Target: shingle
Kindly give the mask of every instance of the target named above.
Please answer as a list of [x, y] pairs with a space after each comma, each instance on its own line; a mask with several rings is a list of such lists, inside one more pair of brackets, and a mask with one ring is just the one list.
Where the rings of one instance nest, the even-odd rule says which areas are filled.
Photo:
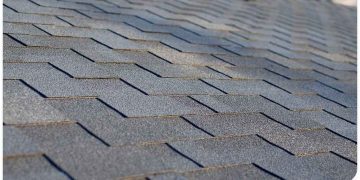
[[219, 54], [214, 56], [224, 60], [225, 61], [235, 65], [235, 66], [246, 67], [255, 68], [259, 67], [263, 68], [271, 66], [278, 66], [278, 65], [270, 61], [265, 58], [248, 57], [244, 56], [232, 55], [225, 55]]
[[52, 152], [57, 151], [60, 147], [70, 149], [76, 147], [92, 147], [96, 148], [98, 146], [102, 147], [106, 147], [101, 141], [90, 134], [77, 124], [71, 123], [64, 123], [60, 124], [51, 124], [39, 126], [25, 126], [17, 127], [17, 129], [27, 137], [37, 144], [40, 150], [46, 154]]
[[115, 147], [105, 148], [98, 148], [94, 147], [90, 148], [86, 147], [80, 147], [69, 149], [63, 149], [59, 148], [57, 152], [49, 154], [50, 157], [66, 171], [70, 173], [75, 179], [110, 179], [133, 175], [137, 175], [142, 174], [160, 171], [175, 170], [173, 169], [182, 170], [187, 170], [198, 169], [197, 165], [178, 154], [165, 145], [161, 144], [162, 145], [136, 146]]
[[90, 39], [84, 38], [80, 38], [62, 37], [58, 37], [40, 36], [20, 35], [13, 35], [15, 34], [11, 35], [16, 39], [22, 42], [28, 46], [41, 46], [45, 47], [62, 48], [77, 48], [82, 47], [79, 49], [94, 50], [104, 50], [108, 49], [107, 47], [100, 44]]
[[[138, 18], [131, 16], [119, 14], [109, 14], [97, 12], [82, 11], [82, 13], [86, 14], [87, 15], [94, 16], [94, 18], [87, 18], [67, 17], [61, 17], [61, 18], [77, 27], [83, 27], [101, 29], [108, 29], [110, 28], [119, 26], [119, 24], [124, 25], [121, 20], [123, 16], [124, 19], [127, 18], [131, 20], [134, 19], [138, 19]], [[111, 20], [115, 20], [114, 21], [106, 20], [101, 20], [102, 18], [101, 19], [102, 15], [105, 18], [115, 17]], [[100, 2], [102, 1], [98, 1], [96, 2]]]
[[206, 67], [202, 67], [186, 65], [167, 64], [157, 65], [156, 65], [148, 63], [146, 64], [140, 64], [140, 65], [149, 70], [161, 76], [161, 77], [172, 78], [206, 78], [223, 79], [227, 79], [228, 77], [222, 74], [210, 69]]
[[12, 1], [6, 1], [5, 4], [15, 9], [19, 12], [24, 13], [35, 14], [52, 15], [56, 15], [71, 16], [82, 17], [82, 15], [72, 10], [66, 9], [62, 9], [47, 7], [40, 6], [32, 2], [24, 0], [14, 0]]
[[236, 54], [243, 56], [259, 57], [266, 58], [278, 64], [280, 64], [289, 68], [298, 69], [310, 69], [306, 66], [301, 64], [302, 63], [297, 63], [296, 61], [288, 59], [273, 52], [271, 52], [267, 50], [263, 50], [251, 48], [247, 48], [236, 46], [221, 46], [224, 48]]
[[314, 95], [317, 93], [326, 92], [331, 91], [329, 92], [333, 92], [336, 91], [330, 88], [318, 82], [314, 81], [304, 80], [306, 81], [294, 80], [285, 80], [281, 81], [271, 80], [270, 78], [269, 82], [283, 89], [284, 89], [292, 94], [299, 95]]
[[348, 63], [338, 62], [331, 61], [323, 58], [322, 57], [314, 56], [311, 60], [315, 62], [325, 66], [331, 68], [335, 70], [341, 70], [356, 71], [356, 66], [353, 65]]
[[188, 120], [195, 124], [199, 127], [216, 136], [223, 136], [244, 135], [257, 134], [268, 133], [272, 131], [281, 131], [287, 128], [269, 119], [263, 115], [256, 113], [253, 114], [220, 114], [204, 116], [205, 115], [189, 115], [183, 116]]
[[34, 0], [34, 2], [43, 6], [48, 7], [54, 7], [58, 8], [73, 9], [83, 10], [92, 11], [102, 11], [89, 4], [79, 3], [72, 2], [68, 2], [64, 1], [65, 2], [60, 1], [50, 0]]
[[101, 36], [105, 35], [110, 34], [110, 32], [105, 30], [99, 29], [82, 28], [76, 27], [66, 27], [62, 26], [46, 25], [37, 25], [37, 26], [50, 34], [54, 36], [60, 36], [67, 37], [65, 36], [72, 37], [77, 37], [90, 38], [96, 36]]
[[25, 46], [20, 43], [9, 37], [8, 35], [4, 34], [3, 37], [3, 45], [4, 49], [6, 47], [23, 47]]
[[4, 174], [4, 178], [7, 179], [28, 180], [31, 179], [54, 179], [59, 180], [70, 179], [70, 178], [60, 171], [56, 169], [53, 165], [51, 165], [49, 161], [42, 156], [27, 156], [29, 157], [24, 156], [26, 157], [9, 158], [4, 160], [4, 170], [6, 173]]
[[178, 139], [207, 137], [207, 135], [181, 119], [176, 117], [152, 118], [129, 118], [123, 119], [122, 116], [97, 100], [92, 100], [84, 99], [82, 100], [52, 100], [51, 104], [62, 112], [67, 115], [69, 119], [78, 121], [88, 129], [107, 142], [112, 145], [120, 146], [123, 145], [145, 143], [159, 143]]
[[147, 52], [136, 51], [116, 50], [112, 50], [96, 51], [96, 52], [89, 50], [75, 50], [77, 51], [81, 54], [87, 57], [96, 62], [103, 63], [131, 63], [152, 64], [167, 64], [167, 62]]
[[249, 96], [227, 95], [209, 96], [193, 95], [192, 97], [211, 108], [219, 112], [237, 112], [242, 113], [257, 112], [261, 112], [267, 109], [268, 108], [277, 108], [277, 105], [259, 96]]
[[20, 34], [37, 35], [47, 35], [47, 34], [34, 26], [30, 24], [11, 23], [3, 23], [4, 27], [4, 33]]
[[319, 71], [319, 72], [331, 77], [332, 77], [338, 80], [356, 80], [357, 76], [357, 73], [352, 71], [346, 71], [334, 70], [322, 69], [317, 71]]
[[322, 152], [328, 152], [332, 151], [337, 153], [344, 157], [345, 157], [355, 162], [356, 160], [356, 144], [329, 131], [324, 129], [320, 129], [318, 130], [300, 131], [296, 131], [280, 132], [276, 131], [267, 134], [263, 134], [263, 138], [264, 137], [271, 142], [291, 152], [296, 155], [305, 155], [314, 154]]
[[7, 62], [49, 62], [62, 61], [68, 59], [73, 59], [80, 58], [77, 54], [73, 52], [69, 49], [60, 49], [41, 47], [25, 47], [21, 48], [17, 47], [7, 47], [5, 48], [4, 49], [4, 61]]
[[44, 24], [51, 24], [65, 26], [70, 26], [70, 25], [63, 21], [59, 19], [54, 16], [40, 15], [36, 14], [32, 14], [14, 13], [5, 13], [3, 19], [4, 17], [4, 22], [8, 22], [25, 23]]
[[246, 68], [239, 66], [231, 67], [227, 67], [215, 66], [214, 69], [227, 75], [230, 76], [235, 79], [243, 79], [262, 80], [267, 80], [272, 79], [270, 80], [280, 81], [285, 80], [285, 78], [279, 75], [273, 73], [263, 68]]
[[14, 127], [8, 126], [4, 126], [3, 129], [3, 135], [4, 139], [3, 144], [3, 153], [4, 157], [10, 156], [25, 155], [39, 154], [42, 152], [39, 148], [37, 143], [30, 138], [26, 136], [23, 132]]
[[277, 179], [276, 177], [260, 169], [253, 165], [244, 164], [244, 165], [229, 166], [216, 168], [211, 168], [203, 170], [199, 170], [181, 173], [173, 173], [157, 174], [150, 176], [148, 176], [149, 179], [154, 180], [179, 179], [197, 179], [201, 180], [212, 179], [216, 180], [227, 179], [231, 179], [236, 178], [245, 179], [249, 178], [250, 179]]
[[154, 53], [158, 56], [162, 58], [175, 64], [181, 64], [196, 65], [200, 65], [204, 66], [211, 65], [215, 66], [219, 65], [223, 66], [225, 65], [229, 65], [229, 64], [214, 57], [210, 55], [206, 54], [186, 53], [173, 52], [169, 53], [170, 52], [165, 52], [155, 51], [157, 52], [152, 52]]
[[123, 49], [127, 50], [138, 49], [144, 49], [139, 45], [134, 41], [127, 39], [107, 30], [97, 29], [84, 28], [72, 27], [63, 27], [59, 26], [43, 25], [37, 25], [41, 28], [53, 35], [58, 36], [80, 37], [85, 38], [92, 38], [112, 48], [117, 49]]
[[276, 120], [291, 127], [295, 129], [310, 129], [321, 128], [325, 127], [341, 135], [356, 141], [356, 126], [336, 117], [329, 114], [323, 111], [304, 111], [300, 112], [286, 111], [287, 110], [281, 111], [270, 111], [265, 112], [265, 114], [270, 116]]
[[189, 53], [206, 53], [211, 54], [209, 53], [216, 54], [228, 54], [228, 52], [227, 51], [223, 49], [218, 47], [219, 46], [201, 45], [193, 44], [181, 42], [182, 41], [178, 40], [176, 41], [168, 41], [164, 42], [165, 44], [178, 50], [182, 52]]
[[357, 91], [356, 86], [356, 82], [354, 81], [339, 81], [332, 79], [327, 81], [321, 82], [329, 86], [347, 94], [356, 94]]
[[197, 162], [198, 162], [206, 167], [213, 166], [227, 165], [234, 164], [247, 164], [261, 160], [269, 160], [272, 158], [277, 158], [282, 159], [281, 156], [289, 157], [284, 151], [283, 151], [265, 142], [255, 135], [248, 136], [236, 137], [229, 138], [209, 139], [189, 141], [183, 141], [171, 142], [170, 145], [182, 153], [186, 155]]
[[242, 95], [261, 95], [269, 93], [277, 93], [282, 90], [263, 81], [255, 80], [221, 80], [209, 79], [205, 79], [204, 81], [224, 91], [229, 94]]
[[331, 100], [337, 103], [347, 107], [356, 107], [357, 105], [357, 96], [352, 94], [347, 94], [341, 93], [337, 91], [324, 91], [320, 93], [319, 94], [327, 99]]
[[60, 112], [54, 108], [49, 105], [41, 96], [21, 82], [19, 81], [4, 81], [4, 124], [15, 124], [38, 123], [55, 122], [68, 121], [64, 115]]
[[326, 153], [313, 156], [298, 157], [295, 160], [290, 158], [286, 160], [282, 161], [272, 162], [265, 162], [259, 166], [271, 172], [273, 172], [283, 178], [288, 179], [294, 178], [295, 175], [297, 179], [326, 179], [330, 177], [337, 179], [351, 179], [355, 173], [353, 169], [356, 165], [338, 156], [331, 153]]
[[335, 108], [341, 106], [337, 104], [323, 98], [317, 95], [309, 95], [299, 96], [290, 94], [283, 92], [285, 93], [271, 94], [271, 93], [263, 95], [267, 98], [291, 110], [297, 111], [308, 110], [319, 110], [327, 108]]
[[294, 80], [311, 80], [311, 77], [306, 74], [310, 73], [310, 71], [308, 70], [298, 70], [286, 68], [278, 66], [276, 67], [268, 67], [267, 69], [273, 72], [281, 75]]
[[357, 120], [356, 117], [357, 113], [356, 108], [342, 108], [338, 107], [340, 108], [328, 109], [326, 109], [326, 111], [338, 117], [342, 118], [346, 120], [354, 123], [357, 124]]
[[214, 112], [202, 105], [201, 105], [187, 97], [181, 97], [159, 96], [153, 96], [137, 95], [131, 96], [127, 95], [125, 96], [117, 96], [113, 97], [105, 96], [99, 97], [104, 101], [127, 116], [130, 117], [160, 116], [171, 115], [196, 114], [208, 114]]

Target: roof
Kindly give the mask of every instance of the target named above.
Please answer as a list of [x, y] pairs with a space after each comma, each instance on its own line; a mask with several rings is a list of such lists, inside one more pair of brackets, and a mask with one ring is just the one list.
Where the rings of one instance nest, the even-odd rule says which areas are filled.
[[117, 178], [154, 179], [174, 179], [178, 178], [199, 179], [351, 179], [356, 172], [356, 8], [333, 4], [329, 1], [289, 0], [224, 0], [218, 1], [160, 0], [4, 0], [4, 7], [4, 165], [4, 179], [113, 179]]

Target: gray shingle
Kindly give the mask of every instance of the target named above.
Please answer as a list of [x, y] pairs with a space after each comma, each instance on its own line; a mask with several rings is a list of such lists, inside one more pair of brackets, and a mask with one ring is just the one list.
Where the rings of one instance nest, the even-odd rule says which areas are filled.
[[49, 24], [65, 26], [70, 26], [70, 25], [63, 21], [59, 19], [54, 16], [40, 15], [36, 14], [32, 14], [14, 13], [5, 13], [3, 18], [4, 22], [8, 22], [25, 23], [44, 24]]
[[57, 152], [49, 154], [50, 157], [66, 171], [68, 172], [76, 179], [82, 178], [87, 179], [112, 179], [137, 174], [142, 174], [160, 171], [175, 170], [173, 169], [184, 170], [189, 170], [198, 168], [195, 164], [178, 154], [165, 145], [161, 144], [162, 145], [136, 146], [114, 147], [106, 148], [94, 147], [90, 148], [86, 147], [80, 147], [69, 149], [63, 149], [59, 148]]
[[207, 116], [197, 115], [188, 115], [184, 117], [199, 127], [216, 136], [221, 136], [246, 135], [255, 134], [270, 133], [273, 131], [282, 131], [287, 128], [273, 121], [258, 113], [252, 114], [220, 114]]
[[286, 80], [281, 81], [271, 80], [267, 80], [271, 83], [291, 93], [291, 94], [300, 95], [315, 95], [316, 93], [327, 92], [329, 91], [332, 92], [336, 91], [318, 82], [314, 81], [310, 81]]
[[285, 79], [285, 78], [279, 75], [273, 73], [265, 69], [261, 68], [245, 68], [240, 66], [230, 67], [224, 67], [218, 66], [213, 68], [219, 71], [236, 79], [242, 79], [261, 80], [266, 80], [273, 79], [277, 81], [281, 81]]
[[82, 15], [72, 10], [66, 9], [62, 9], [47, 7], [40, 6], [32, 2], [24, 0], [15, 0], [11, 1], [6, 1], [5, 4], [10, 7], [15, 9], [19, 12], [24, 13], [34, 14], [51, 15], [56, 15], [71, 16], [82, 17]]
[[318, 70], [319, 72], [331, 77], [332, 77], [338, 80], [356, 80], [357, 74], [356, 72], [350, 71], [331, 70], [327, 69], [323, 68], [325, 69]]
[[356, 71], [356, 66], [353, 65], [348, 63], [336, 62], [325, 59], [321, 57], [315, 56], [311, 59], [311, 60], [315, 62], [330, 68], [337, 70], [341, 70]]
[[210, 69], [206, 67], [202, 67], [186, 65], [167, 64], [157, 65], [152, 64], [146, 63], [148, 64], [141, 64], [143, 67], [161, 76], [161, 77], [174, 78], [203, 78], [224, 79], [228, 79], [228, 77], [222, 74]]
[[356, 162], [356, 144], [333, 133], [327, 130], [321, 129], [320, 130], [298, 131], [279, 132], [275, 131], [271, 133], [263, 134], [264, 137], [273, 143], [297, 155], [305, 155], [314, 154], [322, 152], [328, 152], [332, 151], [337, 153], [355, 162]]
[[5, 159], [4, 162], [4, 170], [6, 173], [4, 174], [4, 178], [7, 179], [26, 180], [33, 179], [54, 179], [59, 180], [70, 179], [70, 178], [50, 164], [43, 156], [24, 156], [26, 157], [11, 158]]
[[4, 157], [11, 156], [21, 155], [25, 155], [40, 154], [41, 152], [39, 148], [37, 143], [30, 138], [28, 137], [22, 132], [18, 129], [14, 127], [8, 126], [4, 126], [3, 129], [3, 135], [4, 139], [3, 144], [3, 153]]
[[316, 95], [308, 95], [300, 96], [289, 94], [284, 92], [284, 93], [273, 94], [269, 93], [270, 94], [265, 94], [264, 96], [273, 101], [282, 105], [287, 108], [291, 110], [297, 111], [308, 110], [319, 110], [329, 108], [334, 108], [341, 107], [341, 106], [328, 100]]
[[60, 112], [54, 108], [49, 105], [43, 98], [20, 81], [4, 81], [4, 124], [17, 124], [38, 123], [55, 122], [68, 121], [64, 115]]
[[131, 96], [128, 95], [111, 97], [109, 96], [102, 96], [99, 98], [107, 103], [124, 114], [129, 117], [159, 116], [172, 115], [195, 114], [210, 114], [214, 112], [202, 105], [201, 105], [187, 97], [182, 97], [160, 96], [155, 96], [135, 95]]
[[280, 64], [289, 68], [298, 69], [310, 69], [306, 66], [301, 64], [302, 63], [297, 63], [296, 61], [288, 59], [284, 57], [274, 53], [267, 50], [256, 49], [252, 48], [247, 48], [236, 46], [221, 46], [224, 48], [241, 56], [245, 56], [258, 57], [266, 58], [278, 64]]
[[103, 143], [91, 135], [78, 125], [73, 123], [64, 123], [60, 124], [51, 124], [39, 126], [25, 126], [17, 127], [17, 129], [32, 141], [36, 143], [41, 151], [47, 154], [58, 150], [59, 147], [70, 149], [76, 147], [94, 147], [98, 146], [103, 147], [107, 147]]
[[354, 123], [357, 124], [356, 114], [357, 114], [356, 108], [342, 108], [338, 107], [340, 108], [328, 109], [326, 109], [326, 111], [338, 117], [342, 118], [346, 120]]
[[20, 35], [13, 35], [15, 34], [11, 35], [18, 40], [22, 42], [28, 46], [41, 46], [45, 47], [62, 48], [77, 48], [82, 47], [79, 49], [94, 50], [104, 50], [108, 49], [107, 47], [100, 44], [90, 39], [86, 38], [80, 38], [62, 37], [58, 37], [40, 36]]
[[215, 56], [228, 62], [235, 65], [235, 66], [246, 67], [254, 68], [261, 67], [263, 68], [271, 66], [276, 66], [278, 65], [270, 61], [265, 58], [259, 58], [242, 56], [232, 55], [224, 55], [218, 54], [220, 55], [215, 55]]
[[95, 52], [90, 50], [77, 50], [78, 52], [96, 62], [103, 63], [131, 63], [152, 64], [167, 64], [167, 62], [162, 60], [151, 54], [147, 52], [135, 51], [118, 50], [114, 51], [115, 50], [109, 50], [99, 51]]
[[154, 53], [158, 56], [162, 58], [175, 64], [181, 64], [196, 65], [205, 66], [210, 65], [214, 66], [221, 65], [231, 65], [214, 57], [210, 55], [205, 54], [185, 53], [174, 52], [168, 53], [170, 52], [151, 51]]
[[33, 1], [42, 6], [49, 7], [63, 8], [68, 9], [69, 9], [87, 10], [88, 11], [102, 11], [89, 4], [80, 3], [72, 2], [66, 2], [51, 0], [35, 0]]
[[255, 80], [223, 80], [205, 79], [206, 82], [230, 94], [241, 95], [261, 95], [271, 93], [269, 94], [277, 93], [282, 90], [263, 81]]
[[7, 62], [53, 62], [60, 61], [68, 59], [76, 59], [80, 58], [77, 54], [73, 52], [69, 49], [60, 49], [41, 47], [25, 47], [21, 48], [17, 47], [7, 47], [5, 48], [4, 49], [4, 61]]
[[229, 95], [209, 96], [193, 95], [192, 97], [211, 108], [219, 112], [237, 112], [241, 113], [258, 112], [262, 112], [269, 108], [277, 108], [277, 105], [259, 96], [247, 96]]
[[4, 48], [9, 47], [23, 47], [25, 46], [20, 43], [9, 37], [8, 35], [4, 34], [3, 37], [3, 46]]
[[189, 172], [181, 173], [170, 173], [160, 174], [149, 176], [148, 177], [149, 179], [154, 180], [178, 179], [197, 179], [201, 180], [212, 179], [216, 180], [227, 179], [235, 179], [239, 178], [241, 179], [245, 178], [254, 179], [260, 178], [261, 179], [277, 179], [276, 177], [269, 174], [253, 165], [249, 165], [245, 164], [247, 165], [242, 165], [230, 166], [215, 168], [211, 168], [203, 170], [198, 170]]
[[310, 70], [298, 70], [286, 68], [278, 66], [276, 67], [269, 67], [265, 68], [273, 72], [281, 75], [294, 80], [311, 80], [311, 77], [307, 74], [311, 72]]
[[3, 23], [4, 27], [2, 28], [4, 28], [3, 32], [5, 33], [18, 34], [38, 35], [44, 35], [46, 36], [47, 34], [34, 26], [32, 24], [28, 24], [12, 23]]
[[301, 112], [285, 111], [287, 110], [281, 111], [270, 111], [265, 112], [265, 114], [270, 116], [276, 120], [286, 125], [295, 129], [310, 129], [321, 128], [325, 127], [339, 134], [356, 141], [356, 126], [336, 117], [329, 114], [323, 111], [305, 111]]

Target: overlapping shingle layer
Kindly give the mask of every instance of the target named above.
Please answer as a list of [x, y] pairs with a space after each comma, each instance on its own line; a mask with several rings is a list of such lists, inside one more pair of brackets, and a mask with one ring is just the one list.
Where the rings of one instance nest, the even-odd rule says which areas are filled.
[[178, 178], [199, 179], [351, 179], [356, 170], [356, 9], [332, 4], [327, 1], [274, 0], [256, 1], [226, 0], [219, 1], [161, 0], [4, 0], [4, 179], [106, 179], [125, 178], [174, 179]]

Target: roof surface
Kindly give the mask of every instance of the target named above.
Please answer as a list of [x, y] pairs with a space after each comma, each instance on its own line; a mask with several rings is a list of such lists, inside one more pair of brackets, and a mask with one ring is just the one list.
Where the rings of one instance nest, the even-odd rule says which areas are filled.
[[5, 179], [103, 179], [126, 178], [173, 179], [177, 178], [200, 179], [279, 179], [350, 179], [356, 174], [356, 9], [333, 4], [328, 1], [316, 1], [258, 0], [254, 1], [224, 0], [220, 1], [164, 0], [143, 1], [138, 0], [4, 0], [4, 175]]

